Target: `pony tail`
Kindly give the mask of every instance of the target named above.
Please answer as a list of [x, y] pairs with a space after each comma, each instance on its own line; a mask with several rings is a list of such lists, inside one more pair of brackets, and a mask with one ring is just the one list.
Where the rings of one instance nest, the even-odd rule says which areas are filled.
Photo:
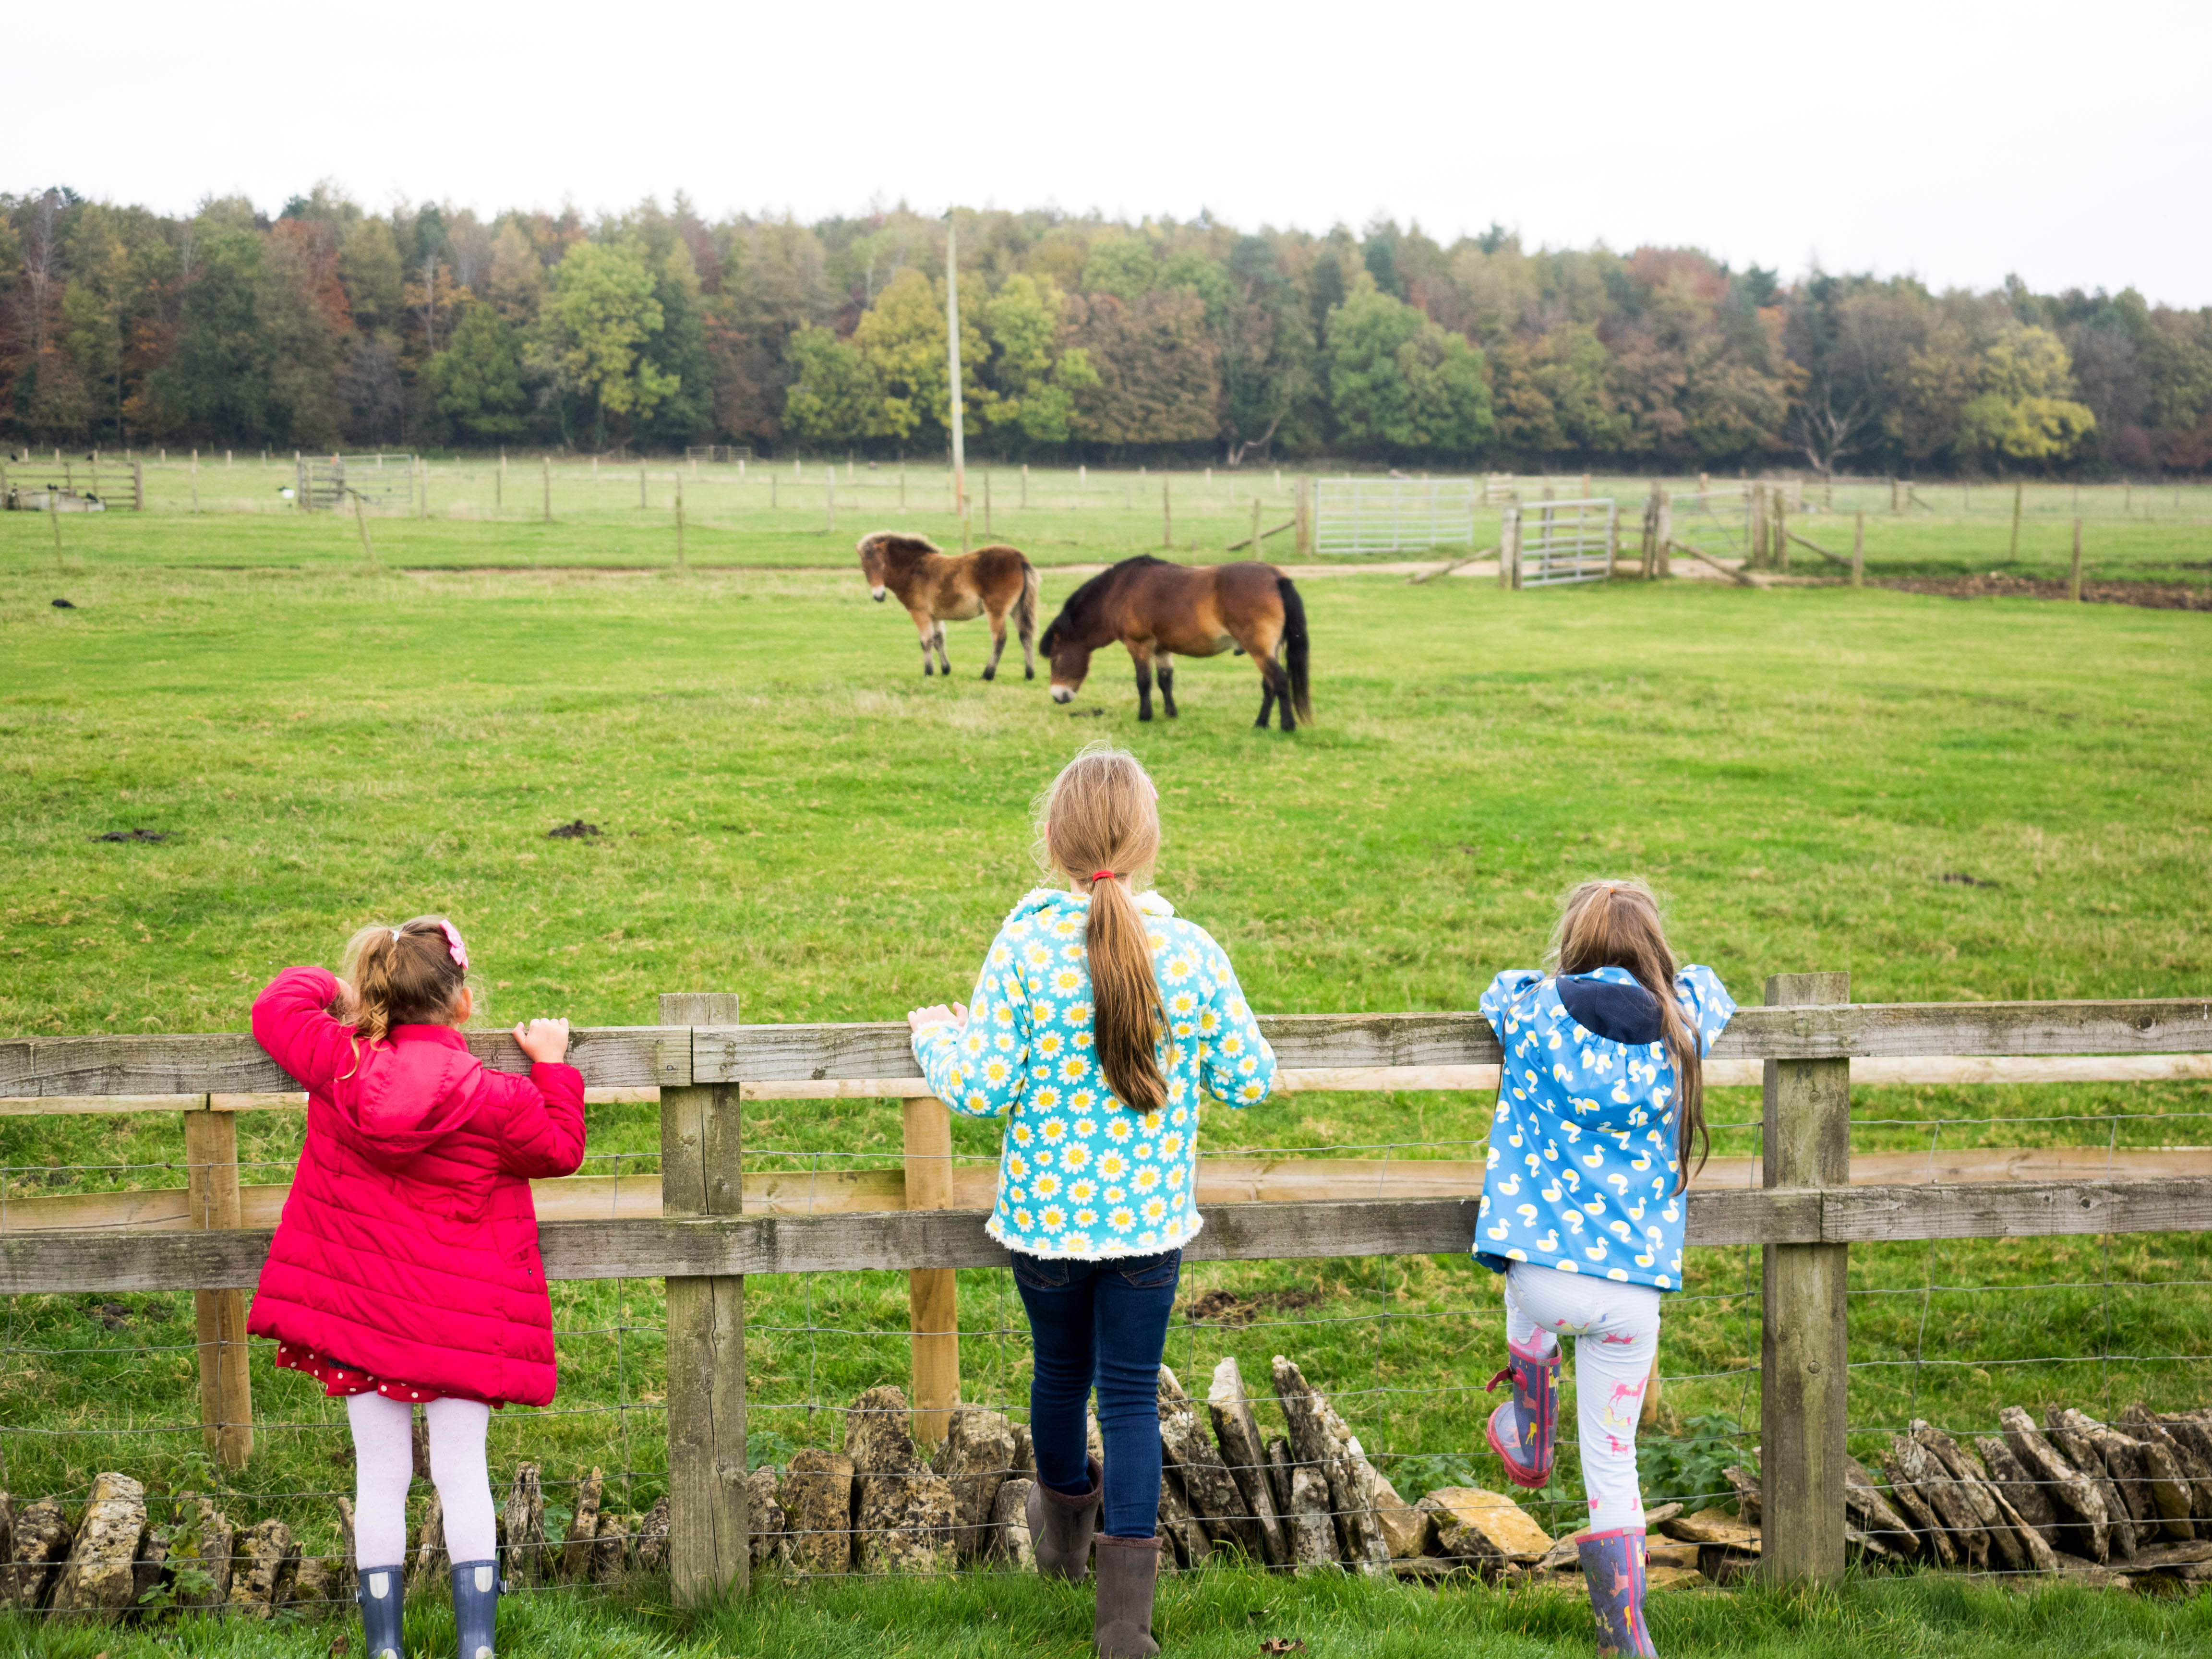
[[356, 934], [347, 947], [341, 975], [346, 994], [343, 1012], [359, 1039], [373, 1044], [386, 1040], [392, 1024], [393, 957], [398, 941], [392, 927], [374, 924]]
[[1086, 951], [1095, 1005], [1094, 1031], [1100, 1066], [1119, 1100], [1139, 1114], [1158, 1110], [1165, 1103], [1166, 1088], [1155, 1047], [1166, 1025], [1164, 1008], [1152, 966], [1147, 929], [1133, 900], [1116, 880], [1093, 883], [1086, 931]]
[[341, 998], [335, 1016], [354, 1027], [356, 1038], [373, 1045], [387, 1040], [394, 1024], [451, 1023], [465, 982], [465, 969], [453, 957], [442, 916], [417, 917], [396, 928], [378, 923], [358, 931], [349, 942], [340, 965]]

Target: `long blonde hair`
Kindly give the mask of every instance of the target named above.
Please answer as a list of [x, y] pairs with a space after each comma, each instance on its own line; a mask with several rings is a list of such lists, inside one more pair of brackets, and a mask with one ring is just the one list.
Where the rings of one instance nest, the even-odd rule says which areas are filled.
[[1156, 1046], [1169, 1027], [1152, 963], [1147, 925], [1129, 890], [1151, 872], [1160, 844], [1156, 787], [1133, 755], [1101, 743], [1087, 746], [1057, 777], [1042, 801], [1042, 851], [1046, 862], [1091, 896], [1086, 926], [1086, 951], [1092, 989], [1096, 1048], [1101, 1069], [1119, 1101], [1141, 1114], [1157, 1110], [1166, 1102], [1166, 1085]]
[[394, 1024], [452, 1024], [466, 981], [466, 969], [454, 959], [447, 931], [447, 918], [425, 915], [394, 927], [380, 922], [362, 928], [349, 940], [340, 965], [343, 992], [338, 1018], [355, 1027], [356, 1036], [371, 1043], [385, 1041]]
[[1678, 1080], [1677, 1127], [1678, 1194], [1688, 1184], [1690, 1153], [1693, 1138], [1702, 1143], [1698, 1164], [1701, 1170], [1711, 1147], [1703, 1113], [1702, 1069], [1698, 1037], [1680, 1008], [1674, 985], [1678, 965], [1663, 932], [1656, 897], [1646, 883], [1632, 879], [1583, 881], [1568, 894], [1553, 933], [1547, 957], [1558, 975], [1583, 975], [1608, 965], [1626, 969], [1657, 1003], [1662, 1037]]

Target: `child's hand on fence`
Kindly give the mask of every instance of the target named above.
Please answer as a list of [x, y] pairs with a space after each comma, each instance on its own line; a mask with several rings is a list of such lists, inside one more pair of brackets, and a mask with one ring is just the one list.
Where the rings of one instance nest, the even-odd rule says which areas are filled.
[[513, 1031], [514, 1038], [526, 1054], [535, 1063], [557, 1063], [564, 1060], [568, 1041], [568, 1022], [565, 1018], [555, 1019], [534, 1018], [526, 1025], [519, 1023]]
[[926, 1008], [910, 1010], [908, 1018], [911, 1033], [917, 1035], [928, 1027], [942, 1024], [965, 1026], [969, 1014], [965, 1005], [955, 1004], [949, 1007], [942, 1004]]

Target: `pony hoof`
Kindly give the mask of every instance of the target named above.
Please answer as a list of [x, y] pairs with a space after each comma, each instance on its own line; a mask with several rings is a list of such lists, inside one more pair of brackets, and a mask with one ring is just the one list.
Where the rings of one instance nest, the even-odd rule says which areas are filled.
[[981, 675], [981, 679], [988, 682], [995, 679], [995, 669], [987, 668]]
[[1036, 678], [1034, 669], [1025, 669], [1024, 678], [1027, 680], [1032, 680]]
[[1141, 722], [1151, 722], [1153, 718], [1152, 713], [1148, 709], [1142, 709], [1138, 715], [1138, 720]]

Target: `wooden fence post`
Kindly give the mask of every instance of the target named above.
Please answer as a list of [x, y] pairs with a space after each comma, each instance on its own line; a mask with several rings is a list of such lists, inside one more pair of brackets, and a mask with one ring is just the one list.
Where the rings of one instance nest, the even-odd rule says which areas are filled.
[[1303, 475], [1297, 480], [1295, 514], [1297, 526], [1295, 532], [1296, 556], [1301, 559], [1312, 556], [1314, 541], [1312, 519], [1312, 478]]
[[1518, 589], [1519, 584], [1520, 506], [1516, 501], [1507, 504], [1501, 512], [1499, 551], [1499, 586], [1506, 590]]
[[[679, 1606], [697, 1605], [730, 1589], [742, 1593], [750, 1588], [747, 1491], [744, 1297], [742, 1276], [667, 1278], [665, 1286], [670, 1552], [673, 1596]], [[664, 1217], [737, 1215], [742, 1209], [740, 1088], [735, 1084], [662, 1088], [660, 1114]], [[663, 1026], [735, 1025], [739, 1020], [739, 998], [732, 993], [664, 994], [658, 1007]]]
[[[916, 1440], [933, 1444], [944, 1439], [961, 1389], [956, 1272], [950, 1267], [909, 1269], [912, 1431]], [[915, 1097], [902, 1100], [902, 1140], [906, 1207], [909, 1210], [945, 1209], [952, 1206], [950, 1110], [934, 1097]]]
[[2073, 521], [2072, 549], [2068, 596], [2070, 601], [2079, 603], [2081, 599], [2082, 578], [2082, 520], [2077, 517]]
[[1656, 538], [1656, 574], [1662, 578], [1671, 577], [1671, 533], [1672, 492], [1662, 489], [1659, 493], [1659, 504]]
[[2024, 490], [2024, 480], [2016, 480], [2011, 520], [2008, 558], [2015, 562], [2018, 557]]
[[1862, 510], [1855, 514], [1855, 526], [1850, 565], [1850, 585], [1854, 587], [1863, 587], [1863, 544], [1865, 513]]
[[[194, 1291], [203, 1428], [207, 1446], [226, 1468], [240, 1469], [248, 1462], [252, 1447], [251, 1388], [247, 1364], [246, 1292], [240, 1289]], [[190, 1217], [194, 1230], [232, 1230], [243, 1224], [234, 1115], [204, 1108], [184, 1114]]]
[[[1780, 1244], [1763, 1246], [1761, 1434], [1763, 1571], [1773, 1582], [1839, 1583], [1845, 1572], [1844, 1482], [1846, 1401], [1848, 1245]], [[1850, 1180], [1850, 1060], [1840, 1059], [1764, 1062], [1763, 1186], [1768, 1188], [1847, 1187]], [[1846, 972], [1770, 975], [1765, 986], [1767, 1006], [1833, 1005], [1849, 1001], [1850, 982]]]

